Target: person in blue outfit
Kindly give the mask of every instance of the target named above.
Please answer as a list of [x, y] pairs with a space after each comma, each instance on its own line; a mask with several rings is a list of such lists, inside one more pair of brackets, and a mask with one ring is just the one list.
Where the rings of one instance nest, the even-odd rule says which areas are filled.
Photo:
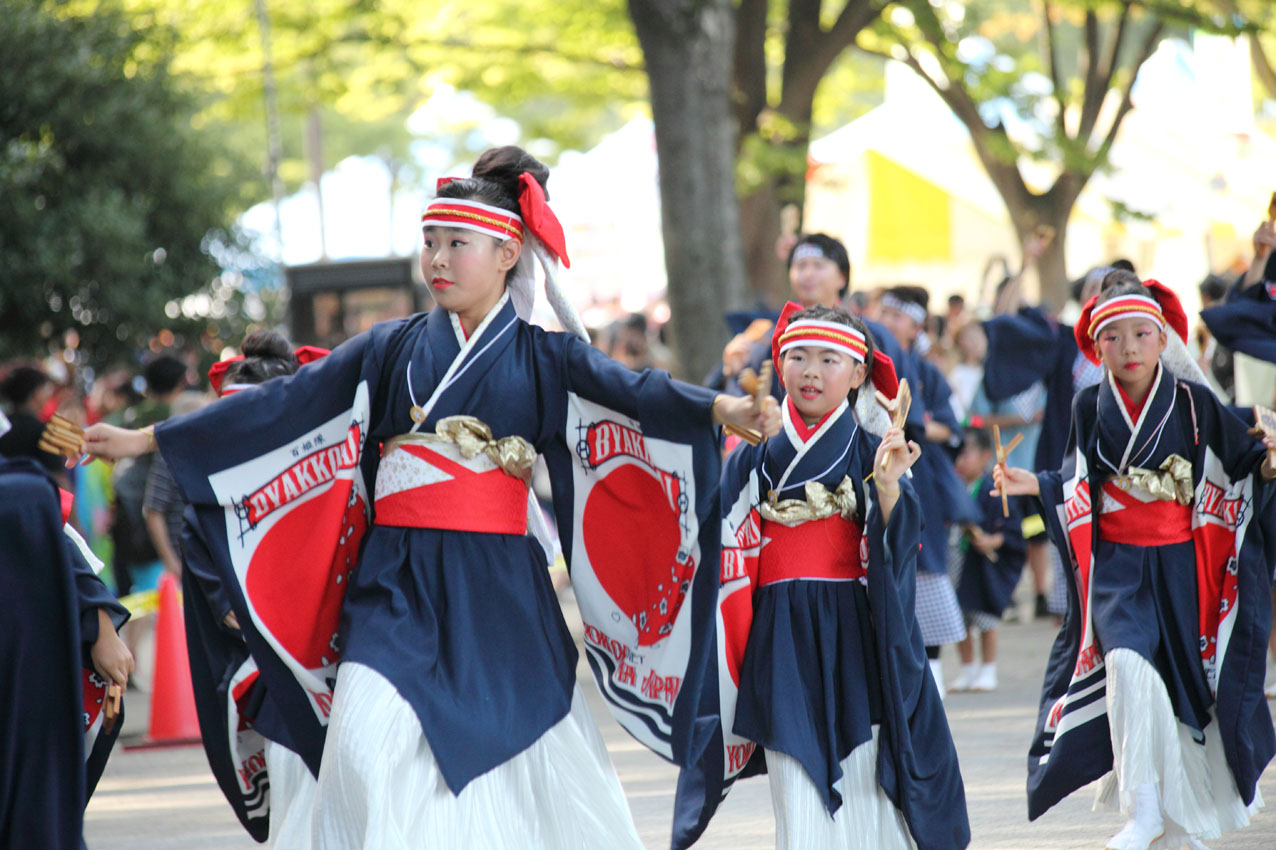
[[962, 430], [950, 402], [951, 388], [939, 368], [926, 359], [920, 349], [920, 336], [926, 324], [929, 295], [923, 287], [899, 286], [886, 291], [881, 300], [883, 322], [903, 350], [902, 361], [910, 365], [914, 377], [909, 380], [915, 409], [923, 416], [922, 455], [914, 473], [924, 518], [917, 570], [916, 612], [937, 686], [944, 692], [940, 653], [943, 645], [961, 642], [968, 635], [948, 570], [949, 529], [956, 524], [979, 522], [979, 512], [954, 471], [952, 454], [962, 441]]
[[[65, 521], [70, 509], [70, 494], [60, 493], [41, 466], [29, 458], [0, 459], [0, 584], [7, 600], [8, 625], [0, 634], [0, 684], [6, 696], [0, 705], [0, 733], [7, 744], [0, 772], [0, 847], [82, 848], [83, 810], [95, 788], [122, 724], [122, 716], [108, 707], [108, 688], [112, 683], [124, 689], [134, 661], [115, 631], [129, 616], [94, 572], [102, 565]], [[0, 433], [7, 423], [0, 414]]]
[[993, 470], [998, 491], [1039, 497], [1052, 538], [1069, 559], [1069, 609], [1047, 667], [1036, 733], [1029, 751], [1028, 814], [1033, 820], [1067, 794], [1099, 778], [1095, 808], [1119, 809], [1130, 820], [1106, 845], [1115, 850], [1202, 847], [1204, 841], [1245, 825], [1262, 802], [1256, 781], [1276, 750], [1271, 717], [1262, 694], [1266, 642], [1271, 624], [1271, 566], [1276, 550], [1276, 513], [1270, 481], [1276, 474], [1276, 440], [1257, 441], [1203, 384], [1183, 345], [1188, 323], [1176, 296], [1157, 281], [1123, 282], [1109, 278], [1103, 291], [1088, 302], [1076, 327], [1078, 347], [1105, 370], [1100, 384], [1081, 391], [1074, 402], [1070, 447], [1062, 471], [1034, 473], [1014, 467]]
[[919, 499], [904, 474], [918, 459], [922, 450], [891, 424], [874, 398], [875, 389], [892, 398], [896, 390], [892, 364], [875, 350], [865, 324], [840, 309], [790, 304], [779, 319], [773, 354], [785, 393], [782, 434], [758, 446], [741, 446], [728, 457], [723, 473], [723, 553], [719, 609], [718, 689], [709, 689], [702, 716], [715, 723], [715, 742], [702, 762], [679, 777], [673, 847], [687, 847], [701, 834], [723, 794], [737, 778], [765, 770], [770, 782], [779, 848], [881, 850], [885, 848], [962, 848], [969, 840], [963, 784], [938, 691], [932, 683], [911, 603], [920, 527]]
[[[823, 233], [805, 234], [795, 242], [788, 255], [788, 275], [793, 301], [804, 307], [841, 307], [850, 290], [852, 269], [848, 252], [842, 241]], [[745, 394], [738, 384], [737, 377], [746, 367], [758, 373], [765, 361], [771, 358], [774, 328], [751, 336], [745, 328], [731, 340], [724, 351], [723, 364], [708, 376], [704, 385], [735, 395]], [[863, 318], [877, 348], [893, 360], [898, 376], [916, 385], [918, 381], [912, 363], [903, 358], [903, 351], [893, 335], [882, 325]], [[920, 440], [923, 427], [922, 410], [910, 411], [907, 438]], [[784, 395], [777, 382], [772, 384], [772, 394], [780, 401]]]
[[[558, 262], [567, 260], [562, 228], [546, 202], [547, 168], [517, 147], [483, 153], [469, 178], [443, 180], [423, 216], [422, 272], [438, 306], [430, 313], [376, 325], [295, 374], [252, 387], [146, 434], [96, 426], [86, 434], [89, 453], [113, 456], [143, 452], [157, 444], [197, 518], [199, 533], [228, 594], [246, 645], [294, 750], [318, 777], [311, 818], [297, 818], [299, 837], [273, 836], [276, 843], [324, 848], [525, 847], [640, 847], [622, 790], [575, 678], [577, 654], [546, 572], [548, 537], [528, 484], [535, 459], [544, 455], [553, 484], [555, 517], [585, 624], [585, 652], [610, 708], [633, 736], [679, 765], [699, 757], [694, 718], [712, 642], [718, 549], [716, 422], [777, 433], [778, 407], [682, 384], [657, 371], [632, 372], [591, 347], [553, 277]], [[537, 261], [545, 273], [546, 297], [569, 334], [528, 325]]]
[[[981, 523], [954, 529], [949, 555], [954, 567], [957, 597], [963, 611], [968, 634], [958, 645], [962, 666], [961, 675], [948, 688], [953, 691], [994, 691], [998, 685], [996, 660], [998, 627], [1004, 611], [1012, 605], [1012, 596], [1025, 562], [1022, 498], [1009, 500], [1005, 511], [1001, 500], [990, 495], [992, 485], [991, 468], [994, 455], [993, 438], [986, 429], [966, 428], [963, 447], [954, 464], [956, 471], [970, 491], [981, 514]], [[981, 665], [975, 662], [974, 635], [977, 631], [979, 637]]]

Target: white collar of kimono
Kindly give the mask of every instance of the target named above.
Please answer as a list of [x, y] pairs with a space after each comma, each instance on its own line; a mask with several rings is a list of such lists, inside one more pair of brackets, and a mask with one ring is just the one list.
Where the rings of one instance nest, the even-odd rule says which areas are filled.
[[795, 455], [774, 487], [775, 492], [779, 494], [789, 487], [804, 486], [807, 482], [820, 479], [836, 466], [843, 462], [852, 441], [848, 439], [847, 444], [842, 453], [828, 468], [805, 481], [790, 483], [789, 478], [808, 452], [818, 441], [846, 412], [850, 406], [848, 400], [843, 400], [840, 404], [810, 436], [807, 440], [803, 441], [792, 420], [790, 411], [791, 406], [787, 404], [781, 405], [783, 426], [786, 434], [796, 450]]
[[[1117, 473], [1124, 473], [1133, 459], [1145, 456], [1155, 449], [1174, 408], [1173, 400], [1168, 407], [1162, 419], [1144, 441], [1143, 445], [1136, 449], [1135, 444], [1142, 430], [1152, 406], [1151, 402], [1158, 390], [1166, 371], [1158, 360], [1156, 374], [1146, 396], [1137, 421], [1132, 420], [1121, 397], [1121, 393], [1115, 378], [1109, 370], [1107, 377], [1119, 411], [1130, 431], [1130, 435], [1119, 465], [1114, 467], [1109, 459], [1103, 458]], [[1101, 444], [1097, 449], [1102, 458]], [[1177, 381], [1174, 388], [1177, 394]]]
[[459, 351], [429, 398], [424, 405], [419, 405], [414, 392], [410, 360], [408, 365], [406, 379], [410, 399], [414, 408], [420, 407], [422, 411], [419, 421], [414, 421], [410, 434], [420, 430], [442, 393], [459, 379], [470, 366], [479, 359], [485, 351], [507, 333], [518, 321], [517, 315], [513, 316], [487, 340], [473, 357], [468, 356], [486, 335], [486, 331], [511, 297], [507, 290], [466, 340], [457, 315], [449, 311], [449, 316], [460, 345]]

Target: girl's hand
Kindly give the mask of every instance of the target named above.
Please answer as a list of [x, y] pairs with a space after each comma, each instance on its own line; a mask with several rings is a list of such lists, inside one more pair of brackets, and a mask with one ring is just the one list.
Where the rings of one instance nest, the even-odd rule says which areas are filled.
[[899, 479], [916, 461], [921, 455], [921, 449], [914, 441], [906, 441], [902, 428], [891, 427], [886, 431], [877, 449], [874, 468], [874, 479], [879, 490], [884, 486], [894, 489]]
[[130, 651], [116, 633], [114, 627], [106, 613], [99, 608], [99, 635], [90, 652], [94, 668], [102, 678], [123, 688], [127, 686], [128, 676], [134, 671], [134, 659]]
[[[155, 449], [153, 432], [146, 430], [134, 430], [122, 428], [104, 423], [97, 423], [86, 429], [82, 454], [94, 458], [114, 460], [139, 456]], [[80, 457], [71, 457], [66, 465], [70, 468], [80, 461]]]
[[1276, 224], [1269, 220], [1264, 220], [1258, 227], [1253, 236], [1253, 247], [1256, 257], [1264, 258], [1270, 254], [1276, 246]]
[[761, 432], [764, 437], [772, 437], [779, 433], [781, 426], [780, 408], [774, 397], [769, 395], [763, 399], [760, 411], [754, 412], [754, 400], [748, 396], [731, 396], [720, 393], [715, 399], [713, 406], [715, 420], [721, 424], [752, 429]]
[[995, 487], [989, 494], [998, 498], [1004, 490], [1007, 496], [1024, 495], [1036, 496], [1040, 494], [1040, 488], [1039, 481], [1034, 473], [1025, 469], [998, 464], [994, 466], [993, 473]]
[[1261, 472], [1264, 478], [1270, 480], [1276, 478], [1276, 437], [1264, 435], [1262, 442], [1268, 452], [1262, 466]]

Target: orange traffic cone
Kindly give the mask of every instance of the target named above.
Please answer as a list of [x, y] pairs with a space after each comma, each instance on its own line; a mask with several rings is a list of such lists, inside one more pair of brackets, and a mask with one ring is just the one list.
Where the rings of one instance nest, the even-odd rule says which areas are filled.
[[177, 582], [171, 573], [164, 571], [159, 584], [159, 604], [155, 633], [155, 659], [148, 734], [141, 746], [171, 746], [199, 743], [201, 738], [194, 700], [181, 605], [178, 599]]

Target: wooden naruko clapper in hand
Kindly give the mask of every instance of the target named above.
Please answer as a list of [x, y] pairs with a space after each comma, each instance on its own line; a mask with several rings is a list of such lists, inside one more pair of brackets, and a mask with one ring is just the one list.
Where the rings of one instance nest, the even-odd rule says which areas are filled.
[[1023, 439], [1023, 433], [1016, 434], [1009, 444], [1002, 446], [999, 426], [993, 425], [996, 460], [997, 464], [1002, 468], [1003, 476], [1003, 481], [1000, 492], [1003, 509], [1003, 518], [1009, 518], [1008, 498], [1005, 487], [1006, 462], [1009, 454]]
[[[773, 362], [767, 359], [762, 365], [759, 375], [749, 368], [743, 369], [737, 380], [740, 386], [752, 397], [754, 414], [761, 414], [764, 399], [770, 394], [773, 378]], [[727, 424], [723, 427], [726, 432], [737, 436], [753, 445], [758, 445], [764, 438], [762, 434], [756, 430]]]

